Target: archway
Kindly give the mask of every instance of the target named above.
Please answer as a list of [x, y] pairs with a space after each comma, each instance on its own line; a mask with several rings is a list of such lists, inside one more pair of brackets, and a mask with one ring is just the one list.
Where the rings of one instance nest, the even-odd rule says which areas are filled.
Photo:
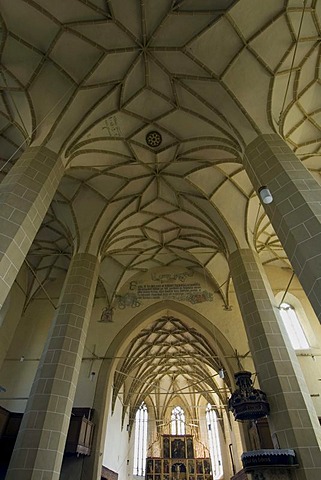
[[[133, 317], [117, 334], [107, 350], [98, 377], [93, 408], [95, 408], [97, 428], [95, 434], [93, 455], [85, 461], [83, 478], [97, 478], [101, 468], [109, 410], [112, 406], [112, 390], [115, 378], [119, 380], [122, 373], [116, 372], [119, 361], [124, 362], [129, 349], [139, 339], [148, 337], [148, 327], [155, 324], [159, 319], [163, 323], [188, 325], [189, 334], [198, 335], [198, 339], [206, 340], [208, 348], [212, 349], [212, 365], [213, 375], [219, 377], [218, 373], [219, 367], [225, 371], [225, 385], [234, 386], [233, 373], [239, 369], [239, 364], [235, 356], [235, 352], [227, 339], [223, 334], [212, 322], [195, 310], [188, 306], [169, 300], [165, 302], [158, 302], [148, 307]], [[136, 397], [136, 407], [143, 399], [142, 394]], [[209, 392], [199, 391], [202, 396], [205, 392], [205, 399]], [[133, 407], [130, 418], [134, 417], [135, 410]], [[205, 389], [206, 382], [203, 378], [202, 388]], [[146, 397], [150, 396], [150, 392], [145, 390]], [[206, 390], [212, 389], [208, 384]], [[197, 381], [202, 382], [199, 376]], [[158, 374], [162, 377], [162, 371]], [[189, 380], [193, 377], [192, 372]], [[133, 389], [134, 394], [138, 393]]]

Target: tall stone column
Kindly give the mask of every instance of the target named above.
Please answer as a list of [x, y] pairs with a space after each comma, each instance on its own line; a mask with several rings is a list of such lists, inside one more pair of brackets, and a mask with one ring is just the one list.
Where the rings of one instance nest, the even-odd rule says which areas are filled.
[[55, 480], [59, 479], [65, 444], [79, 373], [98, 277], [99, 265], [97, 257], [86, 253], [77, 253], [72, 260], [60, 299], [59, 306], [42, 355], [29, 398], [7, 474], [6, 480]]
[[0, 308], [1, 308], [21, 267], [39, 228], [46, 214], [64, 172], [63, 164], [57, 154], [44, 147], [30, 147], [25, 151], [0, 184]]
[[269, 420], [272, 435], [281, 448], [292, 448], [296, 451], [300, 467], [293, 472], [293, 480], [318, 480], [320, 476], [321, 463], [320, 440], [320, 426], [299, 364], [284, 327], [268, 280], [256, 254], [249, 249], [245, 249], [233, 252], [230, 257], [229, 262], [235, 290], [246, 330], [252, 356], [258, 376], [261, 389], [267, 394], [271, 409]]
[[275, 231], [279, 238], [297, 276], [309, 299], [320, 322], [321, 320], [321, 187], [284, 141], [276, 133], [258, 136], [246, 149], [244, 160], [244, 167], [255, 189], [265, 185], [269, 188], [273, 196], [273, 202], [265, 206], [265, 210]]

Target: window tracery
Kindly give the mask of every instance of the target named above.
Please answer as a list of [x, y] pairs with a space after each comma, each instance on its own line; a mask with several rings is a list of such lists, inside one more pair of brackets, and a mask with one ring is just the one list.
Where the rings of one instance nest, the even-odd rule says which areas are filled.
[[174, 435], [185, 435], [185, 415], [184, 410], [179, 406], [177, 406], [173, 408], [171, 416], [171, 434]]
[[208, 433], [210, 454], [211, 458], [213, 473], [213, 478], [217, 479], [221, 477], [223, 473], [222, 457], [219, 437], [218, 426], [218, 418], [216, 412], [212, 407], [211, 404], [208, 404], [206, 410], [206, 418]]
[[145, 468], [147, 452], [147, 436], [148, 414], [147, 405], [143, 402], [136, 412], [135, 423], [135, 429], [134, 452], [134, 464], [133, 475], [145, 476]]

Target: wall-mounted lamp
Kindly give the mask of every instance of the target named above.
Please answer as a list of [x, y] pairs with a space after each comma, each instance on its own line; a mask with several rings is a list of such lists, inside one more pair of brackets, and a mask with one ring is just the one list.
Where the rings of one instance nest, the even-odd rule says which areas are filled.
[[19, 358], [21, 359], [19, 360], [21, 363], [24, 362], [25, 358], [23, 355]]
[[222, 367], [219, 371], [219, 377], [222, 379], [224, 379], [225, 375], [224, 373], [224, 369]]
[[90, 373], [90, 381], [94, 381], [96, 373], [93, 371]]
[[264, 204], [268, 204], [272, 203], [273, 199], [273, 198], [272, 194], [267, 186], [262, 186], [258, 189], [258, 193], [261, 199]]
[[6, 392], [6, 388], [0, 385], [0, 392]]

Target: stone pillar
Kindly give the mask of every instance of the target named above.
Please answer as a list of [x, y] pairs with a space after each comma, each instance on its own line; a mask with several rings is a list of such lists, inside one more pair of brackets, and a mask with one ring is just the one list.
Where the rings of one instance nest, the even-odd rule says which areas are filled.
[[62, 292], [58, 309], [43, 352], [32, 388], [7, 474], [6, 480], [59, 480], [60, 471], [78, 377], [98, 278], [99, 266], [97, 257], [86, 253], [77, 253], [72, 260]]
[[231, 254], [229, 262], [235, 290], [246, 330], [252, 356], [258, 376], [261, 389], [267, 394], [271, 409], [269, 420], [272, 437], [277, 442], [280, 448], [292, 448], [296, 451], [300, 468], [293, 472], [293, 480], [319, 480], [321, 468], [320, 437], [320, 426], [298, 361], [285, 330], [268, 280], [256, 254], [249, 249], [244, 249]]
[[64, 172], [63, 164], [57, 154], [44, 147], [30, 147], [25, 151], [0, 184], [0, 304], [1, 308], [22, 265], [32, 243], [45, 216]]
[[268, 134], [257, 137], [247, 148], [244, 159], [244, 167], [255, 189], [265, 185], [270, 189], [274, 199], [272, 203], [264, 206], [273, 227], [280, 240], [297, 276], [309, 299], [320, 322], [321, 322], [321, 224], [321, 187], [284, 141], [276, 134]]

